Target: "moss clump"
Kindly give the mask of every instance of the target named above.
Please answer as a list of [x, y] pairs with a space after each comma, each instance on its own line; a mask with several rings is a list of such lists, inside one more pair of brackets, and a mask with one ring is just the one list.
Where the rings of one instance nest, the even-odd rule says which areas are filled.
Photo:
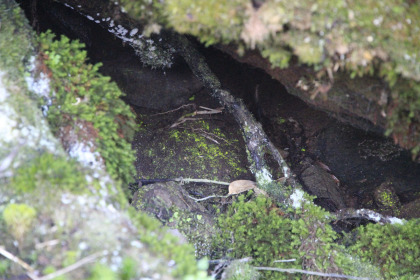
[[6, 206], [3, 212], [3, 218], [10, 234], [18, 241], [20, 245], [26, 233], [30, 230], [33, 223], [35, 219], [37, 214], [36, 210], [32, 207], [28, 205], [24, 204], [17, 204], [11, 203]]
[[78, 167], [77, 163], [73, 160], [61, 157], [57, 157], [49, 153], [45, 153], [40, 156], [22, 165], [17, 171], [11, 182], [11, 186], [18, 192], [31, 192], [39, 188], [43, 190], [57, 191], [59, 189], [69, 190], [75, 192], [79, 192], [84, 189], [86, 182], [81, 171]]
[[92, 65], [86, 63], [86, 52], [81, 49], [85, 46], [77, 41], [71, 41], [63, 35], [60, 40], [54, 40], [55, 35], [50, 32], [39, 35], [40, 51], [44, 64], [51, 70], [52, 92], [53, 100], [48, 112], [48, 120], [57, 134], [60, 128], [70, 127], [78, 131], [77, 122], [88, 122], [92, 126], [89, 136], [95, 139], [98, 149], [105, 162], [107, 170], [112, 177], [121, 179], [126, 182], [130, 181], [135, 172], [133, 164], [135, 157], [128, 142], [132, 139], [135, 125], [133, 120], [134, 116], [129, 107], [119, 98], [122, 94], [115, 82], [110, 82], [110, 78], [99, 74], [98, 70], [100, 64]]
[[[226, 214], [219, 216], [218, 223], [222, 233], [215, 240], [216, 251], [224, 248], [229, 248], [229, 256], [235, 259], [247, 257], [252, 257], [251, 266], [265, 266], [283, 268], [304, 268], [308, 270], [330, 273], [353, 273], [350, 260], [343, 254], [344, 248], [333, 241], [338, 237], [327, 222], [328, 213], [312, 203], [305, 203], [300, 211], [294, 212], [293, 216], [279, 209], [270, 199], [260, 195], [254, 200], [247, 201], [245, 196], [239, 196], [238, 200], [231, 205]], [[295, 279], [296, 275], [292, 275], [284, 273], [266, 271], [261, 273], [264, 279]], [[293, 262], [278, 263], [274, 260], [284, 260], [286, 259], [297, 259]], [[227, 254], [222, 249], [221, 254]]]
[[420, 274], [420, 249], [418, 245], [420, 244], [420, 222], [417, 218], [404, 224], [389, 224], [385, 225], [371, 224], [361, 227], [357, 231], [357, 239], [355, 243], [349, 247], [350, 251], [360, 256], [362, 260], [371, 262], [381, 267], [381, 272], [386, 279], [391, 279], [397, 277], [400, 279], [410, 279], [411, 275], [414, 278]]
[[10, 76], [11, 80], [15, 80], [23, 81], [24, 64], [21, 62], [28, 59], [33, 50], [32, 34], [29, 28], [23, 28], [23, 26], [27, 24], [27, 20], [23, 12], [14, 1], [3, 1], [0, 4], [1, 32], [0, 41], [0, 68], [7, 69], [7, 71]]

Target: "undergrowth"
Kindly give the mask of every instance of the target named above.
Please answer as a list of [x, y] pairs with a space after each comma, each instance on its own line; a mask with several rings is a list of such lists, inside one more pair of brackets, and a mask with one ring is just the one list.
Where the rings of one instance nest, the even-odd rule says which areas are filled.
[[130, 142], [133, 136], [135, 127], [134, 116], [129, 107], [119, 98], [122, 94], [117, 85], [107, 77], [102, 75], [97, 71], [102, 64], [87, 64], [87, 52], [81, 49], [85, 46], [78, 41], [70, 41], [66, 36], [61, 36], [60, 40], [55, 40], [55, 35], [48, 31], [39, 35], [39, 47], [43, 62], [50, 70], [52, 104], [49, 108], [48, 119], [53, 130], [58, 133], [60, 128], [71, 126], [77, 131], [77, 122], [87, 122], [92, 124], [91, 137], [95, 139], [98, 150], [105, 162], [108, 173], [114, 178], [121, 179], [125, 182], [129, 182], [135, 173], [134, 166], [135, 155], [131, 149]]
[[[252, 257], [250, 264], [255, 267], [293, 268], [319, 272], [343, 274], [355, 276], [391, 279], [413, 279], [420, 274], [420, 257], [420, 224], [418, 220], [409, 221], [403, 225], [384, 225], [374, 224], [358, 229], [356, 240], [350, 247], [346, 248], [337, 242], [339, 235], [333, 230], [329, 224], [328, 212], [312, 203], [304, 203], [300, 209], [282, 211], [268, 198], [261, 196], [251, 200], [242, 194], [229, 208], [227, 212], [219, 217], [218, 222], [221, 232], [214, 240], [214, 250], [219, 253], [216, 257], [226, 257], [237, 259]], [[302, 275], [268, 271], [263, 271], [263, 279], [302, 279]], [[285, 260], [295, 260], [288, 262], [278, 262]], [[380, 269], [382, 276], [378, 275], [379, 271], [376, 267]], [[310, 276], [306, 279], [317, 279]], [[314, 198], [308, 197], [308, 201]]]

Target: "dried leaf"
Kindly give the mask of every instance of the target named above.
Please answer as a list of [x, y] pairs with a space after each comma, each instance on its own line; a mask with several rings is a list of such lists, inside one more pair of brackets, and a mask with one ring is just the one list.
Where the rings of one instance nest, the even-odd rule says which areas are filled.
[[229, 194], [237, 194], [253, 189], [257, 188], [256, 184], [254, 181], [246, 180], [238, 180], [231, 182], [229, 186]]

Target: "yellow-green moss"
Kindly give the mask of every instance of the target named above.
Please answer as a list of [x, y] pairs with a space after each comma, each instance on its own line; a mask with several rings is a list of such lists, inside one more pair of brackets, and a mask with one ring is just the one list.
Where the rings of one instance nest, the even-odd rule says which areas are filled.
[[44, 190], [56, 191], [60, 189], [69, 190], [75, 192], [79, 192], [83, 190], [86, 183], [82, 172], [75, 161], [67, 158], [55, 156], [49, 153], [45, 153], [33, 159], [33, 160], [23, 164], [16, 172], [15, 176], [11, 179], [11, 185], [17, 192], [30, 192], [34, 191], [38, 188]]
[[32, 207], [28, 205], [24, 204], [17, 204], [11, 203], [6, 206], [3, 212], [3, 218], [8, 228], [9, 233], [19, 242], [23, 242], [22, 241], [26, 233], [30, 230], [33, 223], [35, 219], [37, 214], [36, 210]]

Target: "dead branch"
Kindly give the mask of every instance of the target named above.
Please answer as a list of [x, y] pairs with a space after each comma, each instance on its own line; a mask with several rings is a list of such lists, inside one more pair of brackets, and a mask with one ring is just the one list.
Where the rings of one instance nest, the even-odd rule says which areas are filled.
[[35, 280], [39, 280], [39, 278], [38, 277], [34, 275], [34, 269], [28, 264], [16, 256], [6, 250], [5, 250], [3, 246], [0, 246], [0, 255], [1, 255], [10, 260], [16, 263], [26, 270], [28, 272], [27, 274], [31, 279]]
[[98, 258], [106, 255], [106, 251], [101, 251], [88, 256], [82, 259], [75, 263], [57, 271], [44, 276], [40, 278], [37, 279], [39, 280], [50, 280], [60, 276], [68, 273], [80, 267], [92, 262]]

